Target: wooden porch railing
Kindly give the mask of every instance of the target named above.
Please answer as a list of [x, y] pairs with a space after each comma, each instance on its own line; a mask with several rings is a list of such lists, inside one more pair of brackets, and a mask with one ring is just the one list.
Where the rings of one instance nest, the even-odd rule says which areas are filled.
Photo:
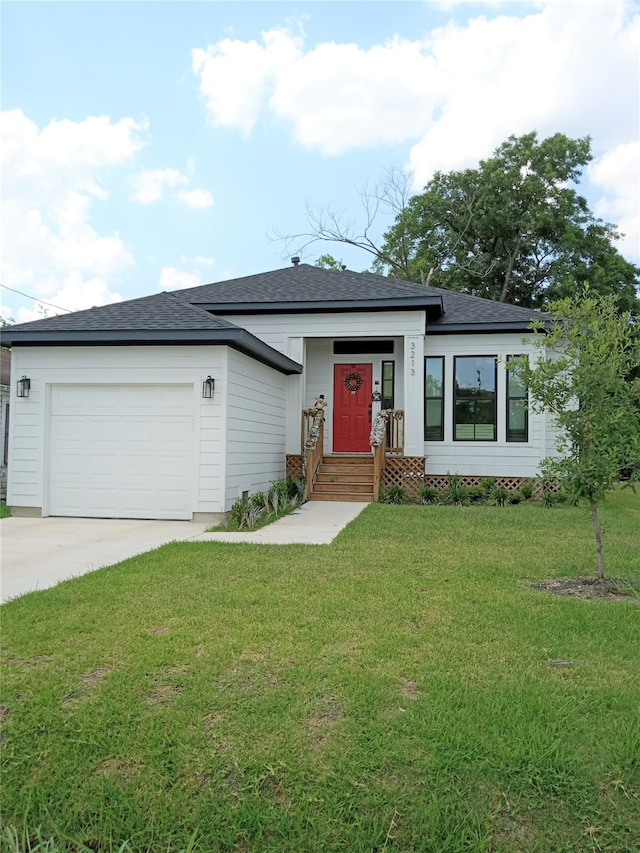
[[404, 455], [404, 410], [381, 410], [376, 416], [372, 426], [370, 441], [374, 458], [374, 474], [373, 501], [378, 503], [381, 484], [386, 463], [387, 455]]
[[305, 500], [310, 496], [317, 477], [319, 466], [322, 460], [324, 449], [324, 412], [320, 409], [308, 409], [302, 411], [302, 448], [303, 462], [302, 477], [305, 483]]

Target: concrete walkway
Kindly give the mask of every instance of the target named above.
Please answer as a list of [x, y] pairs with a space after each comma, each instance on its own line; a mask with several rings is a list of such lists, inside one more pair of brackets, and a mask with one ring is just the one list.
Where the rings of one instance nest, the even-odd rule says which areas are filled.
[[329, 544], [348, 523], [357, 517], [368, 504], [359, 502], [325, 501], [310, 501], [291, 514], [254, 532], [224, 532], [206, 533], [193, 538], [197, 541], [216, 541], [259, 544]]
[[59, 582], [115, 563], [173, 541], [217, 541], [239, 543], [280, 544], [328, 544], [368, 504], [345, 502], [309, 502], [292, 514], [253, 533], [205, 533], [205, 525], [182, 521], [148, 521], [104, 519], [36, 518], [5, 518], [0, 523], [0, 602], [25, 593], [53, 586]]

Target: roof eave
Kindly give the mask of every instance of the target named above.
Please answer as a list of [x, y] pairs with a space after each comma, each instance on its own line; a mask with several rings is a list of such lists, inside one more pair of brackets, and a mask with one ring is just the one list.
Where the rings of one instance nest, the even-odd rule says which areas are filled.
[[387, 299], [329, 300], [318, 301], [254, 302], [224, 303], [212, 302], [192, 303], [198, 307], [218, 315], [233, 314], [296, 313], [309, 313], [400, 310], [422, 310], [435, 309], [438, 314], [442, 314], [442, 299], [439, 295], [430, 297], [414, 297]]
[[451, 334], [476, 334], [502, 332], [536, 332], [531, 327], [530, 322], [508, 321], [503, 322], [495, 321], [481, 323], [469, 323], [431, 324], [427, 323], [427, 334], [433, 335], [438, 334], [442, 335]]
[[3, 337], [3, 346], [96, 346], [189, 345], [227, 345], [286, 375], [299, 374], [304, 369], [301, 365], [274, 349], [245, 330], [232, 328], [221, 330], [191, 330], [187, 331], [167, 330], [98, 330], [90, 331], [68, 330], [15, 331]]

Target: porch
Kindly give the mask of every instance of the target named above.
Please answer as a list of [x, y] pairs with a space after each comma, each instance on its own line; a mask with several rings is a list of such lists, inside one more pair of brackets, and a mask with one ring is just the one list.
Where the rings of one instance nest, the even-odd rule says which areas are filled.
[[323, 409], [304, 409], [301, 418], [301, 453], [286, 455], [286, 469], [287, 477], [304, 480], [307, 500], [378, 502], [381, 492], [393, 484], [406, 488], [408, 498], [417, 499], [425, 474], [425, 456], [404, 456], [404, 411], [393, 409], [379, 411], [372, 420], [369, 441], [369, 452], [349, 453], [340, 452], [324, 453], [325, 416]]

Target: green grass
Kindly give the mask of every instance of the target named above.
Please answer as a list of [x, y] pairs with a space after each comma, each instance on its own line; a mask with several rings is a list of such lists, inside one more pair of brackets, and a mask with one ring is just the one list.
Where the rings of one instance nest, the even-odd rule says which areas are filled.
[[11, 508], [7, 506], [5, 502], [0, 502], [0, 519], [6, 518], [11, 516]]
[[[594, 572], [595, 550], [587, 511], [566, 505], [552, 510], [528, 504], [514, 507], [371, 506], [329, 546], [264, 546], [180, 542], [2, 606], [3, 709], [3, 825], [0, 850], [26, 850], [29, 836], [40, 850], [219, 851], [420, 851], [427, 853], [527, 851], [632, 851], [640, 838], [640, 609], [635, 601], [579, 601], [531, 589], [531, 580]], [[602, 511], [611, 575], [640, 576], [640, 498], [623, 490]]]

